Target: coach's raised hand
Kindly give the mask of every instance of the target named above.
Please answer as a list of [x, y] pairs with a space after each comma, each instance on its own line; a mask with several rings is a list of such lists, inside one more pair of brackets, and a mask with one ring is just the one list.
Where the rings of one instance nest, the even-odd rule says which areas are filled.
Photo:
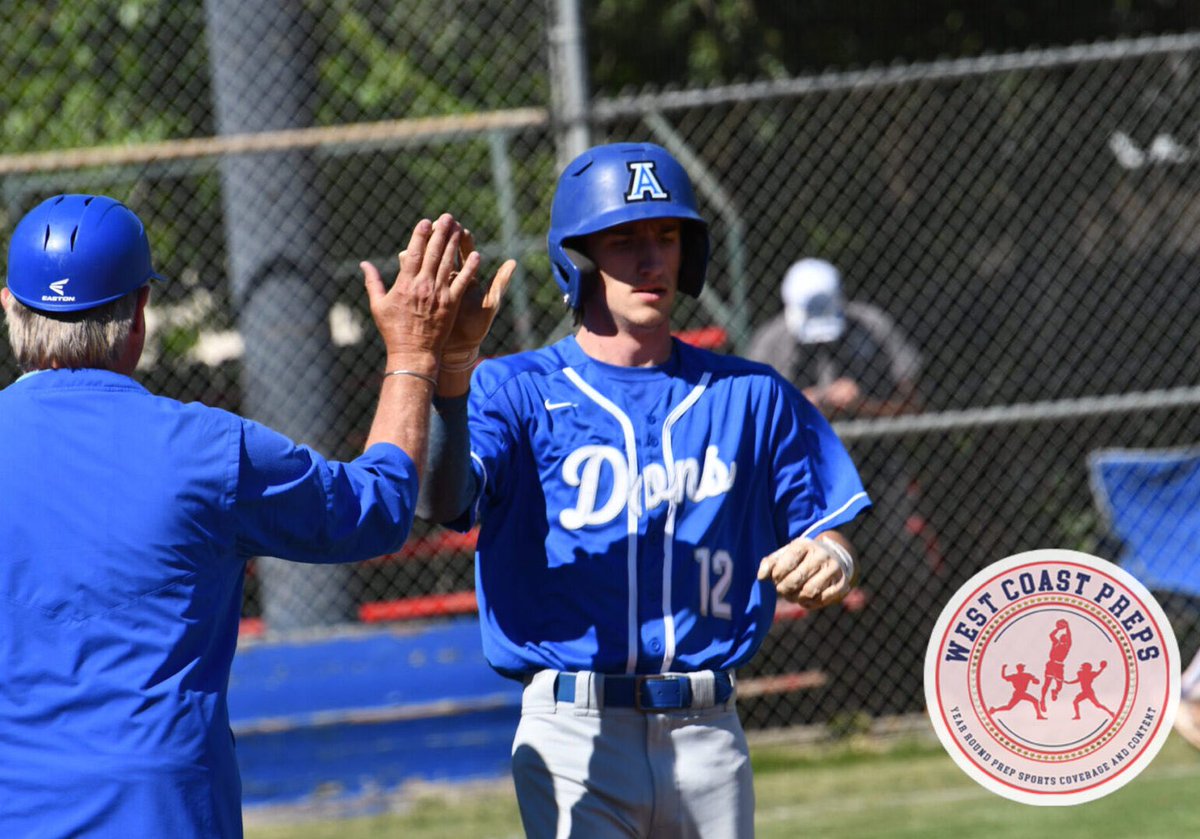
[[388, 352], [388, 370], [411, 369], [432, 377], [436, 376], [440, 355], [455, 319], [464, 291], [474, 279], [480, 262], [477, 254], [470, 254], [458, 271], [456, 261], [463, 232], [461, 225], [449, 214], [443, 214], [434, 223], [424, 219], [415, 226], [409, 244], [399, 255], [399, 271], [390, 289], [385, 287], [378, 270], [369, 262], [361, 263], [372, 315]]
[[388, 352], [379, 403], [366, 446], [388, 441], [402, 448], [416, 464], [419, 475], [423, 470], [427, 447], [429, 406], [437, 381], [441, 356], [465, 290], [474, 281], [479, 265], [479, 254], [471, 253], [456, 270], [457, 257], [462, 237], [462, 227], [450, 214], [442, 214], [435, 223], [424, 219], [415, 226], [407, 247], [399, 255], [399, 271], [391, 288], [386, 288], [379, 272], [370, 262], [361, 262], [371, 313]]

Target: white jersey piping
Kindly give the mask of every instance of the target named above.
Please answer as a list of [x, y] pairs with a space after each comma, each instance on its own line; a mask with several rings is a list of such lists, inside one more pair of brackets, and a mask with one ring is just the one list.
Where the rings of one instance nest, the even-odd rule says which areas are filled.
[[[626, 498], [627, 522], [627, 578], [629, 593], [627, 612], [627, 641], [628, 647], [626, 667], [626, 673], [635, 673], [640, 648], [637, 616], [638, 598], [637, 571], [637, 544], [638, 528], [637, 507]], [[623, 431], [629, 476], [638, 475], [638, 464], [635, 433], [632, 422], [624, 412], [590, 385], [572, 367], [564, 367], [563, 372], [582, 392], [616, 419]]]
[[836, 510], [823, 517], [812, 524], [803, 532], [799, 538], [806, 538], [817, 529], [837, 517], [848, 509], [859, 500], [867, 497], [866, 491], [860, 491], [854, 495]]
[[[683, 495], [683, 487], [674, 486], [669, 494], [669, 504], [665, 526], [663, 578], [662, 582], [663, 596], [662, 603], [664, 626], [664, 653], [660, 672], [668, 673], [674, 662], [676, 645], [674, 617], [672, 605], [673, 551], [676, 514]], [[676, 422], [695, 404], [706, 389], [712, 373], [706, 371], [696, 386], [680, 404], [670, 412], [663, 424], [662, 439], [664, 465], [672, 480], [681, 480], [674, 465], [671, 431]]]

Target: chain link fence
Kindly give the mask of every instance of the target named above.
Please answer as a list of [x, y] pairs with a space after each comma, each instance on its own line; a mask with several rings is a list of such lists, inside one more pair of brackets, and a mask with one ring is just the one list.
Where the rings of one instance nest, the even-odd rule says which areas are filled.
[[[905, 414], [879, 418], [835, 416], [879, 511], [854, 531], [863, 557], [860, 587], [846, 605], [808, 616], [782, 608], [759, 659], [743, 673], [743, 715], [751, 728], [822, 722], [854, 726], [866, 715], [912, 712], [922, 708], [922, 656], [931, 625], [952, 590], [986, 564], [1022, 549], [1063, 546], [1120, 558], [1130, 535], [1117, 533], [1095, 481], [1094, 458], [1110, 449], [1186, 451], [1200, 434], [1200, 296], [1195, 290], [1200, 244], [1200, 34], [691, 90], [649, 91], [589, 101], [591, 141], [648, 139], [667, 146], [691, 171], [715, 240], [710, 283], [701, 299], [680, 304], [676, 328], [717, 351], [745, 353], [782, 310], [781, 279], [794, 260], [816, 256], [838, 266], [848, 298], [886, 311], [919, 359], [916, 397]], [[571, 329], [548, 270], [544, 241], [564, 126], [555, 116], [552, 5], [483, 0], [427, 5], [350, 0], [322, 4], [217, 0], [191, 5], [132, 0], [117, 4], [19, 4], [4, 11], [6, 85], [0, 175], [4, 227], [55, 192], [104, 192], [124, 199], [146, 220], [160, 272], [172, 280], [154, 290], [149, 346], [139, 376], [152, 390], [245, 413], [341, 459], [361, 450], [376, 396], [384, 351], [374, 335], [356, 265], [363, 257], [390, 269], [414, 221], [450, 209], [473, 230], [488, 267], [515, 256], [521, 266], [485, 352], [494, 356], [542, 345]], [[249, 567], [244, 612], [246, 633], [315, 626], [440, 619], [474, 609], [471, 541], [419, 523], [401, 553], [356, 566], [313, 569], [260, 558]], [[1158, 588], [1186, 652], [1200, 643], [1195, 590]], [[814, 385], [815, 373], [801, 365], [796, 384]], [[5, 346], [0, 361], [10, 379], [17, 373]]]

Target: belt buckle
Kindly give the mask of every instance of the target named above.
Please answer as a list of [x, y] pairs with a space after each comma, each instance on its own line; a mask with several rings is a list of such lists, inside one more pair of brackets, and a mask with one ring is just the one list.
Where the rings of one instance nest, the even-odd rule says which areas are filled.
[[681, 678], [687, 678], [686, 676], [682, 677], [674, 674], [645, 674], [636, 676], [634, 695], [634, 706], [637, 711], [641, 712], [662, 710], [663, 709], [652, 708], [648, 709], [643, 706], [642, 699], [641, 690], [643, 683], [653, 681], [676, 681]]

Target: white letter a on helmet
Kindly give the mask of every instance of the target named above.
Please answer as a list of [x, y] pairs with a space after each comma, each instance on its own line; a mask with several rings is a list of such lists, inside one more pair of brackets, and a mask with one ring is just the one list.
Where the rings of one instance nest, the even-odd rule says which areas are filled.
[[631, 174], [630, 188], [626, 196], [626, 201], [669, 200], [670, 196], [662, 186], [654, 172], [655, 163], [651, 161], [629, 162], [628, 164]]

